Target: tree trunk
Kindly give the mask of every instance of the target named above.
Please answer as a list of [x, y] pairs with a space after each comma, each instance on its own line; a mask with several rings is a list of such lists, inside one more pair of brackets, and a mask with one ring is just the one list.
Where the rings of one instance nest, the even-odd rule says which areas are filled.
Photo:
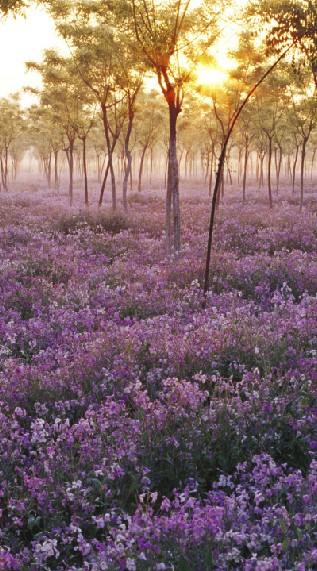
[[153, 168], [154, 162], [153, 153], [153, 149], [151, 148], [150, 165], [150, 185], [152, 189], [152, 182]]
[[210, 154], [207, 150], [206, 166], [204, 180], [204, 184], [206, 184], [209, 178], [210, 159]]
[[315, 158], [317, 149], [315, 147], [313, 150], [311, 162], [311, 182], [313, 179], [314, 163]]
[[294, 194], [295, 190], [295, 185], [296, 169], [298, 157], [299, 145], [296, 146], [295, 159], [294, 157], [292, 172], [293, 172], [292, 181], [292, 191]]
[[269, 141], [269, 145], [268, 164], [268, 182], [269, 202], [269, 206], [271, 210], [273, 207], [272, 191], [271, 182], [271, 174], [272, 154], [272, 136], [269, 136], [268, 134]]
[[279, 190], [280, 174], [281, 170], [283, 154], [283, 150], [281, 146], [279, 144], [278, 149], [278, 154], [276, 149], [275, 153], [275, 157], [276, 175], [276, 188], [277, 194], [278, 196]]
[[138, 185], [138, 192], [141, 192], [142, 190], [142, 177], [144, 164], [144, 160], [145, 156], [148, 146], [146, 144], [142, 149], [139, 168]]
[[70, 206], [73, 206], [73, 187], [74, 165], [74, 139], [69, 139], [69, 147], [66, 151], [66, 156], [68, 161], [69, 167], [69, 200]]
[[0, 160], [1, 168], [1, 174], [2, 184], [5, 191], [9, 191], [8, 190], [5, 173], [5, 167], [2, 156]]
[[132, 130], [133, 123], [134, 113], [130, 106], [131, 104], [129, 100], [129, 118], [127, 132], [125, 138], [124, 145], [126, 161], [126, 166], [124, 174], [123, 187], [123, 205], [125, 212], [128, 208], [127, 197], [127, 191], [129, 178], [131, 173], [132, 163], [132, 154], [129, 148], [129, 143]]
[[86, 137], [82, 137], [83, 149], [83, 164], [84, 184], [84, 194], [85, 206], [88, 207], [89, 205], [88, 186], [87, 166], [86, 157]]
[[8, 152], [8, 146], [6, 146], [5, 149], [4, 168], [4, 178], [3, 182], [5, 190], [8, 191]]
[[98, 203], [99, 209], [102, 205], [104, 194], [105, 188], [108, 176], [109, 170], [109, 161], [108, 163], [105, 172], [101, 187], [100, 192], [100, 194]]
[[240, 146], [238, 149], [238, 167], [237, 171], [238, 179], [238, 184], [240, 184], [241, 174], [241, 169], [242, 153], [242, 149]]
[[249, 153], [249, 147], [248, 140], [246, 140], [245, 145], [244, 162], [243, 181], [243, 204], [247, 203], [246, 202], [246, 184], [247, 172], [247, 168]]
[[167, 152], [165, 168], [165, 188], [167, 189], [168, 184], [169, 168], [169, 153]]
[[47, 167], [47, 180], [48, 188], [51, 188], [51, 182], [52, 164], [52, 155], [53, 154], [49, 153]]
[[54, 153], [54, 187], [56, 191], [59, 187], [58, 167], [58, 150], [55, 150]]
[[300, 183], [300, 193], [301, 191], [300, 200], [300, 210], [301, 212], [303, 208], [304, 198], [304, 176], [305, 164], [306, 150], [306, 146], [308, 139], [306, 136], [303, 140], [301, 154], [301, 162]]
[[117, 141], [117, 137], [114, 137], [111, 145], [110, 138], [107, 111], [106, 107], [103, 103], [101, 106], [102, 110], [103, 123], [108, 153], [108, 166], [110, 171], [111, 179], [112, 203], [112, 208], [114, 212], [116, 209], [116, 182], [114, 169], [113, 164], [113, 152]]
[[167, 181], [166, 188], [166, 254], [168, 257], [171, 253], [171, 213], [172, 195], [172, 191], [170, 179], [171, 177], [170, 165], [168, 165]]
[[178, 112], [174, 105], [170, 104], [169, 106], [170, 124], [169, 158], [169, 172], [167, 194], [171, 193], [173, 202], [174, 242], [174, 247], [175, 253], [179, 252], [181, 248], [180, 235], [180, 216], [179, 193], [179, 186], [178, 163], [176, 143], [176, 127]]
[[292, 176], [291, 163], [290, 154], [288, 154], [287, 157], [286, 170], [286, 174], [285, 172], [286, 177], [288, 177], [291, 181], [292, 183]]

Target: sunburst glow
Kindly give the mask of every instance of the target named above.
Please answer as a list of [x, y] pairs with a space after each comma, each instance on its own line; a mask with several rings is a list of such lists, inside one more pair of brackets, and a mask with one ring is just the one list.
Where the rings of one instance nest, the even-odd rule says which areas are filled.
[[206, 66], [200, 66], [197, 70], [197, 79], [196, 81], [198, 85], [203, 86], [217, 86], [223, 84], [226, 80], [228, 78], [228, 74], [223, 70]]

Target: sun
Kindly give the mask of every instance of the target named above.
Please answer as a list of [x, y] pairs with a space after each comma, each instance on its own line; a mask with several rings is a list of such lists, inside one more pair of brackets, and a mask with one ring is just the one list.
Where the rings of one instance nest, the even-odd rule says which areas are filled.
[[201, 65], [196, 69], [197, 77], [196, 82], [198, 86], [207, 87], [214, 87], [222, 85], [228, 78], [228, 74], [226, 71], [212, 67]]

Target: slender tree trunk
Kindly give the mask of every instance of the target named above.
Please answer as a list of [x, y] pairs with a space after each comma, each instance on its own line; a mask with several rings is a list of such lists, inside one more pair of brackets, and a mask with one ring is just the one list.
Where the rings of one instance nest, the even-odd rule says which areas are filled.
[[69, 167], [69, 200], [70, 206], [73, 206], [73, 190], [74, 186], [73, 182], [74, 176], [74, 139], [69, 139], [69, 146], [67, 150], [66, 148], [66, 155]]
[[269, 206], [271, 210], [273, 207], [272, 191], [271, 182], [271, 174], [272, 154], [272, 136], [269, 136], [268, 134], [269, 141], [269, 145], [268, 164], [268, 182], [269, 202]]
[[260, 155], [260, 165], [259, 182], [259, 189], [263, 187], [264, 183], [264, 163], [265, 155], [266, 154], [262, 153]]
[[287, 158], [286, 171], [286, 175], [291, 181], [292, 183], [292, 176], [291, 163], [290, 154], [288, 154]]
[[275, 157], [276, 165], [276, 186], [277, 196], [279, 192], [279, 190], [280, 174], [281, 170], [283, 155], [283, 150], [281, 146], [279, 144], [278, 149], [278, 153], [276, 149], [276, 159]]
[[206, 164], [204, 180], [204, 184], [206, 184], [209, 178], [210, 159], [210, 154], [211, 153], [207, 152]]
[[58, 167], [58, 150], [55, 150], [54, 153], [54, 187], [56, 191], [59, 187]]
[[113, 212], [116, 210], [116, 182], [114, 169], [113, 164], [113, 152], [117, 141], [117, 137], [113, 137], [112, 145], [110, 139], [110, 135], [108, 121], [107, 111], [106, 106], [102, 104], [101, 109], [102, 107], [102, 112], [104, 128], [105, 135], [108, 153], [108, 164], [110, 172], [111, 178], [112, 205]]
[[317, 149], [315, 147], [313, 150], [311, 162], [311, 182], [313, 179], [314, 163], [315, 158]]
[[50, 151], [48, 158], [47, 169], [47, 180], [48, 188], [51, 188], [51, 183], [52, 165], [52, 155]]
[[231, 186], [233, 185], [233, 181], [232, 176], [230, 165], [230, 158], [229, 154], [226, 158], [227, 168], [227, 181]]
[[167, 182], [166, 187], [166, 254], [168, 257], [171, 253], [171, 215], [172, 195], [172, 188], [170, 178], [171, 180], [171, 173], [170, 164], [168, 164]]
[[165, 171], [165, 188], [167, 189], [168, 184], [169, 168], [169, 155], [168, 151], [166, 156]]
[[213, 175], [213, 171], [211, 167], [210, 172], [208, 186], [208, 194], [211, 198], [212, 192]]
[[141, 192], [142, 190], [142, 177], [144, 164], [144, 160], [145, 156], [148, 146], [146, 144], [142, 149], [139, 168], [138, 185], [138, 192]]
[[124, 175], [123, 186], [123, 205], [125, 212], [128, 208], [127, 197], [127, 191], [129, 178], [131, 174], [132, 170], [132, 154], [129, 148], [129, 143], [132, 130], [134, 116], [133, 107], [133, 101], [129, 100], [129, 116], [127, 132], [125, 138], [124, 145], [126, 161], [126, 167]]
[[188, 160], [190, 152], [188, 149], [185, 154], [185, 179], [189, 178], [188, 177]]
[[6, 178], [5, 171], [5, 167], [2, 156], [0, 160], [1, 168], [1, 174], [2, 184], [5, 191], [7, 192], [8, 190]]
[[298, 158], [299, 145], [296, 145], [296, 149], [295, 156], [293, 163], [292, 172], [293, 172], [292, 181], [292, 191], [294, 194], [295, 190], [295, 183], [296, 173], [296, 169]]
[[170, 134], [169, 157], [169, 163], [170, 177], [168, 177], [168, 187], [170, 184], [170, 191], [172, 195], [173, 202], [174, 240], [174, 248], [176, 254], [181, 250], [180, 234], [180, 216], [179, 193], [179, 183], [178, 164], [176, 142], [176, 127], [178, 112], [174, 105], [169, 105], [170, 121]]
[[[223, 199], [225, 195], [225, 180], [224, 176], [225, 160], [224, 160], [222, 168], [221, 177], [221, 182], [220, 193], [218, 196], [217, 207], [221, 206], [220, 205], [220, 194]], [[224, 144], [225, 143], [221, 144], [224, 145]]]
[[256, 152], [256, 181], [257, 185], [259, 181], [260, 165], [259, 156], [259, 152]]
[[243, 181], [243, 204], [247, 203], [246, 202], [246, 187], [247, 169], [249, 153], [249, 147], [248, 140], [246, 140], [245, 145], [244, 162]]
[[150, 185], [152, 189], [152, 179], [153, 171], [154, 161], [153, 152], [153, 148], [151, 148], [150, 159]]
[[240, 147], [239, 146], [238, 153], [238, 184], [240, 184], [242, 169], [242, 165], [241, 167], [242, 161], [243, 149]]
[[4, 187], [7, 192], [8, 190], [8, 152], [8, 146], [6, 146], [5, 149], [4, 169]]
[[301, 162], [300, 183], [300, 193], [301, 191], [300, 198], [300, 211], [302, 211], [304, 202], [304, 178], [305, 164], [306, 150], [306, 146], [308, 139], [306, 136], [303, 140], [301, 154]]
[[84, 194], [85, 206], [88, 207], [89, 205], [88, 185], [87, 167], [86, 154], [86, 137], [82, 137], [83, 149], [83, 160], [82, 158], [83, 164], [84, 184]]
[[98, 204], [99, 208], [102, 206], [103, 199], [107, 180], [109, 171], [109, 162], [108, 162], [104, 175], [104, 177], [102, 182]]
[[70, 176], [69, 185], [69, 196], [70, 206], [73, 206], [73, 183], [74, 163], [74, 157], [73, 153], [74, 149], [74, 141], [72, 140], [70, 141], [69, 152], [69, 172]]

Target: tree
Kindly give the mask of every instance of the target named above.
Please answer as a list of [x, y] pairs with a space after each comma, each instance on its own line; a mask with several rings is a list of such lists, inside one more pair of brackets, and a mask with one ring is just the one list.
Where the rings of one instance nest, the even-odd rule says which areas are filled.
[[59, 125], [54, 122], [52, 117], [51, 110], [47, 107], [43, 106], [39, 105], [32, 105], [28, 110], [27, 114], [29, 126], [29, 143], [33, 148], [38, 156], [42, 168], [46, 176], [48, 187], [51, 188], [52, 164], [52, 154], [54, 157], [54, 186], [57, 190], [59, 186], [58, 161], [58, 156], [59, 152], [63, 147], [63, 142], [62, 131]]
[[118, 6], [98, 0], [92, 4], [78, 0], [71, 3], [62, 0], [57, 3], [51, 3], [50, 10], [53, 16], [59, 32], [72, 45], [72, 52], [73, 70], [84, 85], [88, 88], [100, 107], [107, 149], [108, 162], [100, 191], [99, 206], [101, 206], [108, 174], [110, 171], [112, 194], [112, 208], [116, 210], [116, 183], [113, 159], [115, 149], [125, 122], [127, 126], [125, 137], [125, 149], [127, 165], [123, 183], [123, 203], [126, 208], [127, 182], [131, 167], [131, 156], [129, 144], [135, 112], [136, 98], [142, 84], [142, 69], [139, 65], [138, 52], [135, 48], [135, 42], [127, 42], [122, 26], [116, 26], [116, 15]]
[[293, 64], [295, 68], [298, 61], [298, 69], [301, 65], [300, 56], [304, 56], [305, 60], [309, 65], [316, 87], [317, 87], [317, 39], [316, 35], [317, 23], [317, 6], [314, 0], [271, 0], [262, 0], [254, 4], [254, 8], [262, 22], [264, 22], [268, 25], [266, 37], [266, 41], [269, 48], [276, 52], [281, 52], [290, 41], [296, 48], [294, 55]]
[[[69, 200], [71, 207], [73, 204], [74, 170], [74, 156], [75, 142], [77, 138], [86, 139], [93, 122], [94, 109], [92, 107], [86, 91], [73, 73], [73, 65], [71, 59], [62, 57], [54, 50], [45, 50], [44, 57], [42, 63], [27, 62], [28, 68], [36, 70], [42, 75], [43, 89], [40, 93], [40, 97], [42, 106], [47, 109], [51, 122], [60, 126], [63, 143], [63, 150], [65, 151], [69, 167]], [[85, 201], [88, 202], [88, 192], [85, 179]], [[87, 114], [90, 115], [87, 119]]]
[[[207, 251], [204, 278], [204, 285], [203, 289], [204, 293], [203, 307], [206, 302], [206, 297], [209, 287], [210, 265], [214, 225], [217, 201], [221, 180], [221, 175], [226, 155], [226, 151], [229, 141], [239, 117], [253, 95], [256, 91], [284, 58], [286, 55], [294, 45], [292, 38], [290, 38], [288, 43], [283, 50], [269, 66], [265, 72], [261, 70], [256, 69], [256, 74], [261, 76], [252, 86], [247, 88], [247, 92], [238, 108], [232, 117], [219, 159], [215, 184], [212, 197], [212, 205], [209, 225]], [[253, 73], [250, 77], [254, 77]]]
[[30, 4], [28, 1], [22, 0], [0, 0], [0, 12], [5, 16], [6, 16], [10, 13], [14, 14], [15, 15], [20, 14], [24, 12], [26, 8], [28, 8]]
[[300, 210], [303, 210], [304, 192], [304, 176], [306, 153], [307, 144], [314, 128], [316, 124], [317, 101], [316, 94], [316, 88], [311, 96], [306, 92], [305, 94], [303, 87], [301, 87], [301, 97], [300, 98], [293, 96], [291, 109], [289, 111], [289, 117], [294, 129], [294, 131], [301, 141], [300, 182]]
[[145, 158], [147, 151], [152, 151], [159, 137], [162, 133], [162, 127], [164, 124], [164, 117], [163, 112], [157, 100], [158, 96], [154, 90], [150, 93], [141, 93], [138, 102], [135, 126], [136, 138], [140, 152], [140, 157], [138, 177], [138, 192], [142, 192], [142, 180]]
[[[181, 245], [181, 231], [179, 193], [179, 171], [177, 153], [177, 119], [182, 110], [185, 88], [191, 77], [191, 63], [195, 57], [192, 49], [193, 39], [200, 38], [207, 30], [215, 29], [217, 4], [214, 16], [207, 21], [204, 15], [203, 6], [199, 10], [193, 8], [191, 0], [170, 0], [164, 3], [157, 0], [128, 0], [132, 8], [132, 16], [134, 25], [135, 35], [144, 55], [145, 60], [150, 70], [156, 74], [159, 86], [168, 106], [169, 114], [169, 156], [166, 198], [166, 250], [169, 255], [171, 248], [171, 206], [173, 201], [173, 209], [174, 249], [176, 253], [180, 251]], [[183, 60], [186, 65], [181, 65]]]
[[0, 159], [1, 179], [4, 190], [8, 192], [8, 175], [9, 155], [10, 149], [15, 140], [21, 136], [24, 123], [24, 118], [20, 107], [19, 96], [15, 94], [7, 98], [0, 99]]
[[248, 163], [254, 140], [256, 136], [256, 132], [254, 118], [254, 111], [255, 113], [254, 105], [250, 104], [249, 106], [244, 109], [240, 116], [239, 133], [242, 143], [244, 151], [243, 169], [242, 184], [242, 193], [243, 203], [246, 204], [246, 183], [247, 179]]
[[[274, 142], [278, 128], [283, 118], [285, 102], [283, 104], [283, 100], [281, 96], [281, 91], [277, 88], [276, 92], [279, 96], [275, 98], [275, 95], [271, 95], [272, 93], [271, 87], [269, 84], [256, 95], [256, 109], [257, 107], [256, 119], [259, 129], [263, 131], [267, 139], [268, 144], [267, 149], [267, 177], [268, 183], [269, 205], [272, 210], [273, 206], [272, 181], [272, 163], [274, 148]], [[276, 84], [278, 88], [278, 80]], [[276, 74], [274, 78], [275, 81]]]
[[83, 105], [80, 113], [77, 118], [76, 122], [74, 124], [74, 128], [77, 134], [78, 139], [82, 142], [83, 152], [82, 159], [83, 163], [84, 185], [84, 198], [85, 206], [88, 207], [89, 205], [88, 186], [87, 163], [87, 139], [90, 132], [94, 124], [95, 116], [95, 110], [93, 106], [89, 105], [83, 101]]

